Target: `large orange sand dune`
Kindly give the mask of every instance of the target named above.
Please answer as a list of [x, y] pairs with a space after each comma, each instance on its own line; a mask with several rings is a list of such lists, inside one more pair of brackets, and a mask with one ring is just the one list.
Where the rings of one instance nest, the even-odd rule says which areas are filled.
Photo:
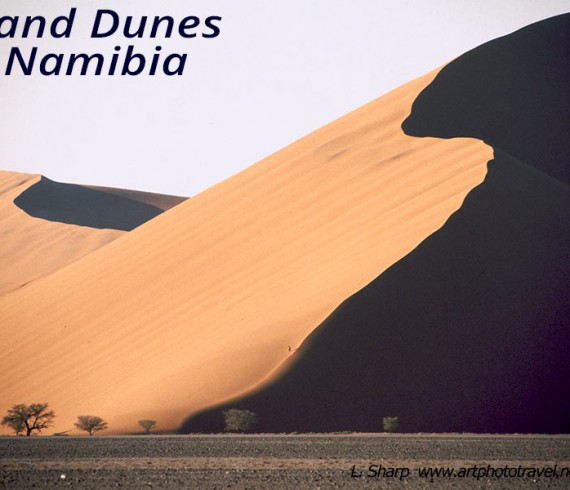
[[175, 429], [190, 413], [244, 392], [266, 378], [303, 340], [343, 300], [361, 288], [437, 230], [461, 204], [467, 192], [483, 180], [491, 149], [478, 140], [407, 137], [400, 127], [418, 93], [435, 77], [435, 71], [378, 99], [319, 130], [44, 279], [35, 282], [0, 300], [0, 340], [3, 350], [0, 362], [0, 414], [15, 403], [48, 401], [58, 415], [53, 431], [69, 430], [78, 414], [97, 414], [109, 420], [111, 432], [135, 431], [138, 418], [157, 418], [161, 429]]

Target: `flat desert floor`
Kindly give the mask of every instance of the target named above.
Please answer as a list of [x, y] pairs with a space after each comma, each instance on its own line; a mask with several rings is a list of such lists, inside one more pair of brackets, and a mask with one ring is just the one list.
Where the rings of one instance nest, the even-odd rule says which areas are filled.
[[0, 438], [0, 487], [5, 488], [172, 488], [301, 489], [354, 488], [570, 488], [570, 436], [517, 435], [409, 434], [311, 434], [305, 435], [200, 435], [176, 436], [14, 437]]

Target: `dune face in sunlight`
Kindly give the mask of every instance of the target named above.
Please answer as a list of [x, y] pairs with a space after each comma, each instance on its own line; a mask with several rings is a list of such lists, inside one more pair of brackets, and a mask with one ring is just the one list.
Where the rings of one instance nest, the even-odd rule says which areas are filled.
[[[1, 343], [5, 347], [0, 364], [0, 413], [13, 404], [27, 401], [48, 401], [58, 415], [53, 431], [68, 430], [79, 413], [95, 414], [108, 420], [111, 432], [136, 431], [139, 418], [157, 419], [162, 430], [177, 429], [189, 414], [241, 394], [267, 379], [290, 354], [341, 302], [409, 252], [440, 227], [460, 207], [466, 194], [483, 180], [491, 149], [477, 140], [418, 139], [404, 135], [400, 127], [418, 93], [433, 79], [434, 73], [407, 84], [311, 134], [239, 174], [168, 211], [61, 270], [0, 300]], [[49, 332], [49, 342], [36, 336], [38, 331]], [[24, 384], [13, 381], [23, 377], [31, 381]], [[18, 359], [34, 360], [21, 366]]]
[[398, 416], [405, 431], [544, 432], [570, 432], [570, 230], [570, 83], [570, 18], [569, 14], [538, 23], [475, 49], [446, 66], [414, 102], [412, 114], [403, 122], [404, 131], [413, 136], [450, 138], [464, 135], [482, 139], [495, 148], [485, 181], [470, 192], [462, 206], [442, 228], [339, 307], [307, 339], [283, 369], [284, 375], [250, 395], [203, 413], [187, 421], [184, 431], [220, 429], [220, 412], [228, 406], [248, 408], [258, 414], [261, 430], [282, 431], [381, 430], [382, 416]]

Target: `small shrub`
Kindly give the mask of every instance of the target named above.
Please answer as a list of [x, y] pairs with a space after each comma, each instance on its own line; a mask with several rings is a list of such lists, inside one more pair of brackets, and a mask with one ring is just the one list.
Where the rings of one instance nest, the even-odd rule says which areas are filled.
[[74, 424], [76, 428], [88, 432], [89, 436], [92, 436], [96, 432], [101, 431], [107, 429], [108, 425], [101, 417], [87, 415], [83, 415], [78, 417], [78, 421]]
[[382, 421], [384, 431], [392, 433], [393, 432], [398, 432], [400, 425], [399, 418], [397, 417], [384, 417]]
[[156, 426], [157, 422], [157, 421], [154, 420], [144, 419], [143, 420], [139, 420], [138, 423], [144, 430], [145, 434], [149, 434], [152, 429]]
[[241, 433], [250, 431], [257, 421], [257, 417], [255, 413], [246, 409], [230, 409], [223, 412], [225, 424], [225, 432], [237, 432]]

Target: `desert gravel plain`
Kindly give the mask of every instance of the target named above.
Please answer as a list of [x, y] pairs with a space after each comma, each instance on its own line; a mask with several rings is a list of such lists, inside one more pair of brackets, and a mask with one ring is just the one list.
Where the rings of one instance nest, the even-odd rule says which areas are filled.
[[[353, 434], [311, 434], [307, 435], [230, 435], [51, 437], [0, 437], [0, 487], [5, 488], [161, 488], [240, 489], [419, 488], [570, 488], [570, 476], [564, 477], [485, 477], [481, 475], [488, 466], [495, 468], [537, 468], [543, 470], [557, 466], [557, 472], [570, 467], [570, 436], [515, 435]], [[481, 467], [479, 478], [454, 476], [420, 477], [417, 470], [423, 467], [459, 469]], [[398, 475], [376, 477], [381, 464], [384, 472], [400, 467]], [[406, 467], [410, 472], [409, 476], [401, 474]]]

